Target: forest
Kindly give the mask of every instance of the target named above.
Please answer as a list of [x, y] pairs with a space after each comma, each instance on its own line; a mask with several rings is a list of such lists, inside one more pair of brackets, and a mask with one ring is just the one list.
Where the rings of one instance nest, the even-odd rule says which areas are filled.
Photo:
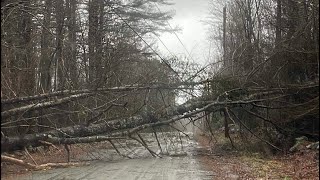
[[[245, 140], [250, 137], [257, 140], [273, 154], [285, 154], [292, 151], [298, 137], [302, 137], [319, 146], [319, 0], [256, 0], [212, 1], [208, 21], [208, 39], [215, 47], [216, 55], [210, 58], [210, 65], [204, 66], [176, 56], [163, 56], [157, 49], [158, 36], [163, 32], [172, 33], [179, 32], [179, 28], [171, 27], [168, 22], [175, 14], [171, 11], [161, 11], [159, 7], [171, 5], [173, 1], [165, 0], [1, 0], [1, 162], [14, 163], [41, 170], [41, 166], [21, 161], [8, 155], [17, 151], [31, 151], [32, 149], [54, 147], [61, 145], [69, 152], [69, 147], [75, 144], [87, 144], [99, 142], [109, 142], [118, 153], [117, 140], [134, 140], [147, 149], [154, 157], [158, 154], [150, 149], [141, 134], [148, 132], [154, 133], [156, 138], [161, 131], [185, 131], [174, 126], [178, 122], [186, 119], [191, 123], [202, 120], [204, 124], [203, 132], [214, 138], [214, 133], [223, 127], [224, 135], [233, 147], [237, 146], [230, 127], [234, 124], [242, 142], [254, 146]], [[178, 105], [177, 98], [184, 98], [184, 103]]]

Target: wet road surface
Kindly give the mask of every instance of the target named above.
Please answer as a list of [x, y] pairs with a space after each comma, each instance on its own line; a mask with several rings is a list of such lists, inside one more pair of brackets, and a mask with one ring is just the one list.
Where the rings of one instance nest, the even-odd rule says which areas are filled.
[[[21, 179], [44, 180], [97, 180], [179, 180], [203, 180], [212, 179], [213, 175], [212, 172], [207, 171], [203, 171], [199, 163], [194, 155], [195, 151], [194, 150], [198, 145], [193, 139], [193, 134], [188, 132], [189, 138], [181, 133], [165, 133], [159, 136], [161, 147], [164, 153], [160, 153], [160, 151], [153, 134], [145, 133], [143, 136], [150, 148], [162, 157], [152, 157], [148, 151], [143, 147], [139, 146], [132, 140], [124, 142], [130, 149], [123, 148], [124, 144], [118, 144], [119, 148], [123, 154], [132, 158], [132, 159], [120, 157], [113, 149], [98, 150], [91, 153], [91, 157], [87, 156], [81, 160], [91, 160], [89, 166], [75, 167], [54, 169], [43, 171], [36, 171], [26, 176], [18, 178]], [[92, 157], [99, 157], [100, 160], [96, 160], [92, 161]]]

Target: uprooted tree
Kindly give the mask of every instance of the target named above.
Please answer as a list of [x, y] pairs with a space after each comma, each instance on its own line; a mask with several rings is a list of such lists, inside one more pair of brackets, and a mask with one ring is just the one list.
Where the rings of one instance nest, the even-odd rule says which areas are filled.
[[[174, 30], [167, 27], [166, 20], [170, 18], [170, 14], [156, 11], [158, 5], [166, 5], [167, 1], [102, 1], [47, 0], [43, 1], [1, 1], [2, 21], [1, 106], [1, 153], [9, 152], [30, 147], [45, 146], [49, 144], [72, 144], [105, 141], [112, 143], [118, 139], [135, 139], [153, 153], [139, 134], [147, 130], [157, 133], [157, 127], [165, 127], [183, 131], [173, 127], [174, 123], [186, 118], [192, 122], [203, 116], [218, 117], [224, 121], [225, 134], [228, 138], [228, 123], [234, 123], [274, 149], [281, 151], [284, 149], [274, 136], [266, 140], [259, 132], [267, 134], [277, 133], [290, 138], [303, 135], [317, 139], [319, 130], [319, 67], [319, 56], [318, 1], [311, 1], [300, 3], [293, 1], [254, 1], [240, 0], [229, 2], [225, 11], [225, 22], [213, 27], [212, 40], [222, 43], [221, 56], [216, 61], [205, 67], [171, 58], [164, 59], [143, 39], [152, 33]], [[176, 98], [182, 94], [188, 95], [188, 100], [180, 105], [176, 105]], [[207, 122], [210, 129], [215, 123], [212, 118]], [[223, 37], [217, 28], [224, 27]], [[297, 8], [299, 13], [290, 9]], [[5, 157], [1, 160], [11, 160]]]

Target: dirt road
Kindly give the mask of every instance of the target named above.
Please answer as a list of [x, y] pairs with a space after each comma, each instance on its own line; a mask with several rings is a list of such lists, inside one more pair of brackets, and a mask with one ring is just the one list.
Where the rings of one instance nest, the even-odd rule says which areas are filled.
[[[212, 179], [213, 173], [208, 171], [203, 171], [199, 163], [193, 154], [198, 145], [193, 139], [193, 133], [188, 133], [189, 137], [177, 133], [165, 134], [160, 135], [162, 149], [164, 153], [161, 153], [153, 135], [147, 133], [143, 135], [151, 149], [158, 153], [160, 157], [153, 158], [146, 149], [137, 145], [135, 141], [124, 142], [132, 148], [130, 150], [123, 148], [122, 153], [132, 158], [133, 159], [123, 158], [117, 154], [113, 149], [98, 150], [95, 152], [91, 153], [91, 157], [87, 156], [82, 159], [84, 160], [99, 156], [100, 160], [90, 161], [90, 166], [75, 167], [60, 169], [55, 169], [44, 171], [33, 172], [26, 176], [21, 177], [16, 179], [48, 180], [70, 180], [81, 179], [122, 180], [201, 180]], [[119, 147], [125, 144], [119, 144]]]

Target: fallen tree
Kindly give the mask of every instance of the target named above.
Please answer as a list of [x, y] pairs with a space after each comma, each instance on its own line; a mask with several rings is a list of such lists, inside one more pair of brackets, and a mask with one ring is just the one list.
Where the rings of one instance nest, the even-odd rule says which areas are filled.
[[[281, 107], [269, 106], [264, 105], [266, 102], [275, 101], [290, 97], [299, 92], [312, 89], [312, 91], [319, 86], [317, 85], [307, 85], [305, 86], [296, 86], [289, 88], [282, 88], [260, 89], [256, 88], [250, 89], [245, 89], [238, 88], [223, 92], [223, 93], [217, 96], [208, 95], [193, 99], [181, 105], [173, 107], [168, 107], [166, 115], [155, 120], [152, 120], [145, 116], [137, 115], [130, 117], [107, 121], [103, 119], [99, 119], [99, 123], [83, 124], [78, 124], [73, 126], [65, 127], [43, 132], [28, 134], [21, 136], [7, 136], [3, 135], [1, 138], [1, 152], [7, 152], [22, 149], [29, 146], [35, 147], [44, 145], [44, 142], [48, 142], [54, 144], [66, 144], [87, 143], [126, 138], [130, 137], [131, 135], [148, 128], [166, 125], [173, 123], [182, 119], [192, 117], [202, 112], [212, 112], [223, 111], [226, 107], [230, 109], [234, 107], [241, 107], [241, 105], [250, 105], [264, 109], [285, 108], [296, 108], [307, 104], [286, 105]], [[270, 123], [279, 130], [277, 123], [261, 115], [248, 111], [252, 115], [262, 120]], [[56, 102], [68, 102], [64, 96], [63, 98], [56, 100]], [[84, 94], [85, 98], [89, 96], [89, 94]], [[75, 96], [74, 95], [70, 95], [69, 99]], [[5, 117], [9, 116], [11, 114], [6, 114]], [[229, 117], [231, 117], [230, 113], [227, 113]], [[5, 112], [14, 112], [9, 110]], [[28, 105], [24, 107], [29, 107]]]
[[133, 85], [121, 86], [117, 87], [107, 88], [85, 89], [77, 90], [67, 90], [57, 91], [49, 93], [45, 93], [37, 95], [32, 96], [28, 96], [13, 98], [5, 99], [1, 99], [1, 103], [2, 105], [22, 103], [27, 103], [31, 101], [49, 99], [47, 98], [58, 97], [76, 95], [90, 93], [112, 92], [119, 92], [134, 91], [138, 90], [155, 89], [188, 89], [185, 87], [180, 87], [183, 86], [193, 86], [201, 84], [206, 83], [206, 81], [203, 81], [199, 82], [186, 82], [171, 84], [165, 84], [143, 85], [137, 85], [139, 84]]
[[[140, 116], [134, 116], [132, 117], [104, 122], [103, 118], [98, 121], [103, 121], [102, 123], [85, 125], [83, 124], [62, 128], [57, 129], [45, 132], [32, 134], [27, 134], [23, 136], [9, 137], [5, 137], [7, 136], [1, 138], [1, 144], [3, 148], [0, 148], [2, 152], [17, 150], [27, 146], [32, 146], [34, 147], [43, 145], [42, 141], [46, 141], [54, 143], [62, 143], [61, 138], [73, 138], [90, 136], [116, 132], [114, 131], [119, 131], [137, 127], [138, 126], [150, 123], [150, 119]], [[186, 112], [191, 111], [197, 108], [200, 108], [209, 103], [207, 101], [203, 101], [202, 98], [193, 102], [189, 102], [171, 109], [169, 114], [172, 116], [182, 114]], [[59, 140], [54, 140], [54, 138], [59, 138]], [[95, 141], [89, 138], [91, 142]], [[78, 142], [77, 140], [72, 142]]]

